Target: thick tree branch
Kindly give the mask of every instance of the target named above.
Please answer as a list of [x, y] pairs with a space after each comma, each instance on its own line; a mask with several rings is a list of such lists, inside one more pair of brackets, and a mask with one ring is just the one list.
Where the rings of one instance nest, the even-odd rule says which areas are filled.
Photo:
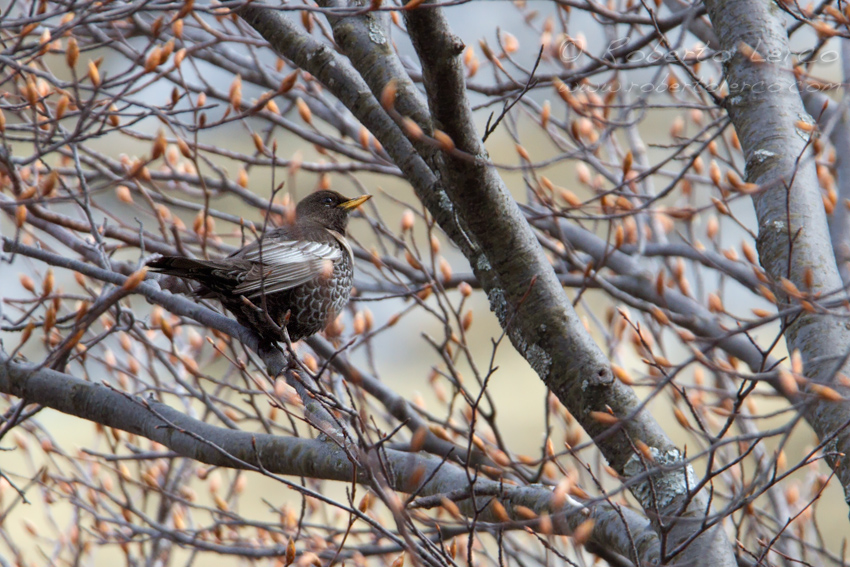
[[[423, 67], [424, 83], [435, 127], [445, 130], [460, 150], [478, 158], [474, 163], [445, 153], [440, 169], [449, 197], [469, 231], [481, 246], [480, 253], [467, 257], [490, 299], [490, 304], [518, 351], [592, 436], [611, 466], [626, 478], [642, 472], [641, 460], [632, 447], [635, 439], [650, 446], [656, 459], [673, 465], [682, 455], [647, 412], [637, 412], [638, 400], [633, 391], [613, 379], [607, 358], [587, 333], [559, 283], [530, 226], [494, 168], [487, 165], [489, 158], [476, 131], [466, 94], [465, 78], [459, 57], [465, 45], [451, 33], [440, 9], [414, 10], [405, 13], [408, 30]], [[673, 522], [671, 548], [703, 531], [701, 524], [674, 520], [678, 514], [702, 518], [708, 506], [707, 493], [689, 494], [688, 466], [643, 483], [638, 483], [631, 488], [645, 510], [658, 512], [664, 523]], [[734, 564], [733, 552], [720, 527], [714, 527], [698, 538], [675, 560], [685, 563], [713, 556], [715, 565]], [[622, 420], [614, 432], [593, 417], [592, 412], [608, 410]]]
[[[800, 123], [812, 122], [804, 107], [791, 66], [792, 57], [784, 23], [773, 3], [766, 1], [732, 0], [706, 0], [709, 14], [722, 46], [731, 56], [726, 64], [727, 80], [731, 90], [725, 102], [746, 156], [748, 180], [765, 188], [753, 197], [759, 225], [758, 247], [761, 265], [776, 283], [784, 278], [813, 294], [829, 294], [841, 289], [843, 285], [836, 264], [810, 146], [810, 134]], [[812, 383], [827, 384], [843, 393], [846, 400], [850, 391], [835, 378], [850, 369], [846, 359], [850, 353], [850, 331], [844, 318], [827, 313], [804, 313], [783, 321], [788, 352], [801, 352], [805, 365], [805, 375]], [[850, 454], [850, 404], [819, 399], [805, 406], [804, 415], [821, 440], [832, 438], [826, 449], [832, 454]], [[850, 505], [850, 467], [839, 465], [840, 461], [831, 456], [829, 460], [844, 488], [846, 499]]]
[[[60, 372], [14, 361], [0, 353], [0, 391], [86, 420], [139, 435], [157, 442], [185, 457], [211, 465], [274, 474], [349, 482], [354, 478], [361, 483], [372, 484], [374, 471], [383, 469], [377, 459], [385, 459], [389, 475], [384, 479], [393, 490], [425, 496], [457, 493], [456, 504], [465, 515], [477, 517], [477, 521], [498, 524], [504, 522], [503, 509], [511, 519], [504, 527], [538, 527], [538, 521], [529, 521], [517, 512], [518, 505], [532, 510], [538, 515], [550, 515], [555, 533], [568, 535], [589, 518], [595, 521], [591, 541], [629, 557], [638, 565], [658, 562], [659, 542], [646, 520], [626, 508], [615, 509], [603, 502], [587, 507], [569, 498], [559, 505], [550, 490], [541, 486], [517, 487], [481, 478], [470, 484], [467, 471], [440, 458], [385, 449], [380, 452], [341, 447], [330, 441], [314, 440], [240, 431], [215, 426], [192, 418], [151, 398], [144, 399], [119, 392], [111, 387], [81, 380]], [[491, 503], [494, 498], [501, 502], [501, 508]]]

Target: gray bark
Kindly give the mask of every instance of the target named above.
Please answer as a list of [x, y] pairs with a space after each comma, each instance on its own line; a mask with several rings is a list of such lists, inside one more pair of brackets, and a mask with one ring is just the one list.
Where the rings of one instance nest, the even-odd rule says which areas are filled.
[[[810, 134], [799, 123], [814, 123], [805, 109], [792, 71], [788, 38], [780, 9], [768, 0], [707, 0], [706, 5], [717, 36], [729, 56], [726, 67], [729, 90], [726, 106], [738, 134], [746, 160], [748, 181], [764, 187], [753, 198], [759, 225], [757, 245], [761, 264], [775, 283], [786, 277], [800, 289], [816, 294], [831, 294], [842, 289], [809, 142]], [[836, 381], [837, 373], [848, 370], [847, 356], [850, 351], [850, 330], [845, 319], [828, 313], [804, 313], [783, 321], [788, 352], [799, 350], [804, 360], [805, 374], [811, 383], [827, 384], [847, 396], [849, 390]], [[813, 395], [802, 411], [821, 441], [826, 443], [825, 452], [845, 490], [845, 498], [850, 504], [850, 468], [840, 465], [840, 455], [850, 451], [850, 403], [823, 400]], [[763, 61], [754, 60], [739, 49], [744, 44], [757, 51]], [[781, 308], [792, 301], [776, 285]], [[807, 269], [811, 271], [811, 290], [805, 285]]]
[[[516, 511], [517, 506], [529, 508], [539, 515], [550, 515], [554, 532], [567, 535], [589, 518], [595, 522], [590, 542], [611, 549], [639, 564], [657, 564], [660, 550], [659, 540], [646, 519], [627, 509], [600, 502], [585, 506], [571, 499], [557, 506], [550, 488], [539, 486], [515, 487], [482, 477], [470, 484], [466, 470], [436, 457], [385, 449], [379, 451], [340, 446], [332, 441], [286, 437], [217, 427], [190, 417], [154, 399], [132, 396], [103, 385], [78, 379], [57, 371], [15, 361], [0, 353], [0, 391], [59, 411], [156, 441], [180, 455], [209, 465], [249, 470], [274, 475], [278, 474], [348, 482], [352, 480], [374, 486], [376, 472], [385, 469], [378, 459], [384, 459], [388, 475], [380, 479], [392, 489], [424, 498], [433, 495], [457, 494], [455, 501], [461, 512], [482, 522], [513, 528], [537, 525], [536, 521], [524, 520]], [[240, 549], [222, 545], [222, 552], [245, 554], [254, 557], [273, 557], [285, 554], [285, 547], [268, 546], [258, 553], [255, 547]], [[510, 519], [508, 525], [492, 503], [494, 499], [499, 501]], [[181, 535], [173, 530], [165, 530], [179, 541]]]

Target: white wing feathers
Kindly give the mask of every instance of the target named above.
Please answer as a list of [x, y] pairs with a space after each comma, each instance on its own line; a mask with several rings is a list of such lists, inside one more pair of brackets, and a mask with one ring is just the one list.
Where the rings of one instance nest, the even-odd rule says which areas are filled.
[[244, 250], [239, 259], [254, 263], [243, 281], [233, 289], [234, 293], [244, 295], [250, 298], [261, 297], [263, 289], [268, 294], [290, 289], [322, 275], [329, 278], [336, 262], [342, 258], [342, 249], [329, 243], [298, 240], [265, 242], [261, 250], [259, 246]]

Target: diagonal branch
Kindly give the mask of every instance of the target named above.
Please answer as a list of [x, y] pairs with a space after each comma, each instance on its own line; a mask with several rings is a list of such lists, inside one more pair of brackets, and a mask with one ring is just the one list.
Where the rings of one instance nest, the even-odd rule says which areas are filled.
[[[14, 361], [0, 353], [0, 391], [90, 421], [146, 437], [163, 445], [178, 454], [210, 465], [275, 474], [348, 482], [354, 477], [361, 483], [370, 484], [375, 470], [380, 470], [375, 451], [341, 447], [333, 442], [247, 432], [214, 426], [190, 417], [156, 400], [129, 396], [110, 387], [78, 379], [60, 372]], [[560, 504], [550, 489], [541, 486], [517, 487], [482, 478], [470, 483], [466, 470], [436, 457], [382, 449], [380, 457], [387, 460], [389, 475], [384, 479], [393, 490], [425, 497], [450, 493], [458, 495], [455, 503], [461, 512], [482, 522], [500, 524], [500, 528], [539, 528], [539, 521], [529, 521], [523, 509], [550, 516], [553, 533], [568, 535], [589, 518], [595, 521], [590, 543], [610, 548], [640, 564], [657, 564], [660, 548], [658, 539], [646, 520], [632, 511], [602, 502], [587, 506], [570, 499]], [[497, 499], [502, 506], [492, 504]]]
[[[491, 306], [513, 343], [549, 387], [592, 436], [612, 467], [627, 478], [642, 470], [640, 457], [633, 450], [633, 439], [648, 444], [656, 458], [670, 459], [668, 464], [673, 464], [682, 456], [647, 412], [636, 412], [637, 398], [632, 391], [613, 379], [607, 358], [587, 333], [559, 283], [530, 226], [494, 168], [485, 165], [488, 157], [476, 130], [466, 94], [465, 79], [459, 56], [465, 46], [450, 31], [440, 9], [406, 11], [408, 30], [423, 67], [424, 82], [435, 127], [445, 130], [460, 150], [481, 159], [473, 163], [444, 153], [439, 170], [460, 218], [481, 248], [480, 254], [468, 258], [489, 297]], [[666, 521], [680, 513], [700, 517], [708, 506], [706, 494], [689, 494], [686, 468], [671, 467], [670, 473], [631, 487], [645, 510], [658, 512]], [[713, 556], [716, 564], [732, 563], [731, 547], [717, 526], [699, 538], [678, 559], [686, 563], [697, 557]], [[673, 520], [672, 543], [676, 545], [699, 534], [704, 527]], [[613, 433], [592, 415], [598, 411], [608, 411], [623, 419]]]

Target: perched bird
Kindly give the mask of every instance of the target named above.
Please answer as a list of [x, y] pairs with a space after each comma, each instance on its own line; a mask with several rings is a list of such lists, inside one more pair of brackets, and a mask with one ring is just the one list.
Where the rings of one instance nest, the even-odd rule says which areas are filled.
[[307, 196], [297, 204], [294, 223], [269, 231], [258, 239], [225, 258], [214, 260], [199, 260], [182, 257], [161, 257], [147, 265], [155, 271], [197, 281], [202, 285], [194, 292], [199, 297], [218, 298], [240, 323], [253, 329], [269, 342], [283, 341], [281, 329], [285, 327], [292, 342], [308, 337], [324, 329], [341, 311], [348, 302], [353, 280], [353, 254], [345, 236], [350, 212], [369, 199], [371, 195], [349, 199], [333, 191], [323, 190]]

